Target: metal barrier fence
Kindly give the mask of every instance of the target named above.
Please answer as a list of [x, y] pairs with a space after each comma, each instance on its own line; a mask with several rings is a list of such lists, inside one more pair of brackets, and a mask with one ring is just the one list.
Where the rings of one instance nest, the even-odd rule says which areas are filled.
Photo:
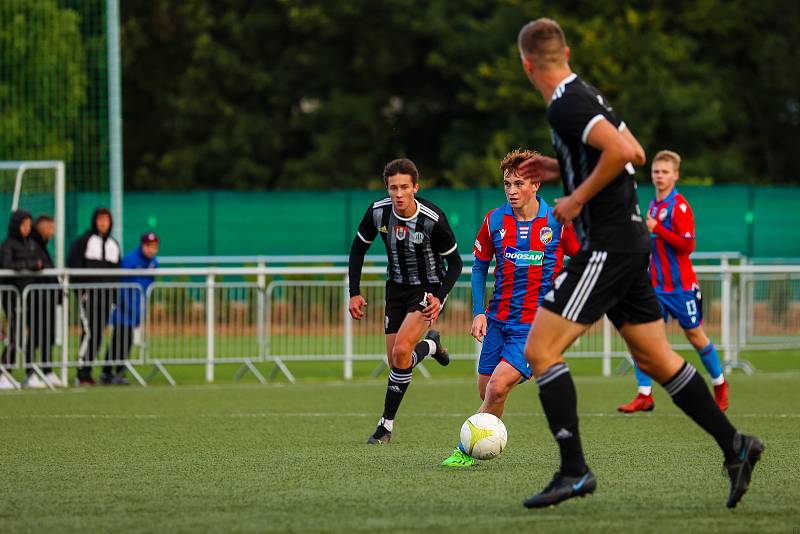
[[[341, 361], [344, 379], [353, 378], [353, 361], [366, 360], [385, 361], [386, 348], [383, 334], [384, 282], [368, 279], [361, 285], [369, 306], [365, 320], [353, 321], [347, 312], [346, 267], [193, 268], [142, 270], [48, 270], [40, 274], [0, 271], [7, 285], [0, 286], [2, 361], [0, 373], [19, 387], [11, 371], [23, 371], [52, 387], [56, 381], [66, 385], [70, 369], [85, 370], [103, 366], [113, 374], [124, 369], [142, 386], [159, 371], [171, 384], [175, 383], [166, 366], [191, 364], [205, 366], [206, 381], [213, 382], [217, 364], [241, 364], [237, 376], [251, 371], [261, 383], [268, 381], [256, 364], [273, 364], [271, 378], [280, 372], [294, 382], [289, 363], [303, 361]], [[697, 266], [697, 270], [704, 297], [704, 328], [717, 345], [728, 368], [751, 368], [739, 356], [742, 350], [800, 349], [800, 265]], [[474, 360], [480, 348], [468, 334], [472, 320], [470, 283], [461, 281], [453, 288], [437, 327], [443, 334], [453, 359]], [[592, 326], [567, 352], [569, 358], [603, 358], [603, 375], [610, 375], [612, 358], [628, 356], [624, 343], [606, 319]], [[80, 283], [82, 276], [106, 279], [151, 275], [157, 280], [145, 291], [137, 284], [121, 282]], [[21, 276], [58, 278], [58, 284], [28, 284], [21, 291], [12, 283]], [[667, 324], [668, 337], [677, 349], [690, 348], [676, 322]], [[365, 267], [365, 275], [383, 274], [382, 267]], [[151, 368], [150, 376], [142, 377], [137, 371], [145, 367]]]

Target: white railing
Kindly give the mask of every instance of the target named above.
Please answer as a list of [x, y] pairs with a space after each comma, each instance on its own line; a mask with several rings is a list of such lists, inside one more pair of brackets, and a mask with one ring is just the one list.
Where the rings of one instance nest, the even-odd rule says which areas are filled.
[[[291, 381], [295, 380], [288, 366], [297, 361], [341, 361], [344, 378], [352, 378], [354, 360], [385, 361], [383, 328], [384, 266], [364, 267], [363, 293], [370, 304], [365, 320], [353, 321], [347, 312], [347, 266], [265, 266], [261, 267], [225, 267], [98, 270], [47, 270], [40, 273], [0, 272], [6, 285], [0, 286], [2, 314], [3, 373], [9, 376], [8, 370], [23, 369], [42, 375], [52, 366], [66, 383], [70, 367], [124, 366], [142, 385], [148, 380], [138, 375], [137, 368], [150, 367], [174, 383], [166, 366], [189, 364], [205, 366], [206, 380], [213, 383], [218, 364], [241, 364], [237, 377], [250, 370], [261, 383], [266, 381], [257, 364], [272, 364], [272, 376], [281, 372]], [[745, 350], [800, 348], [800, 265], [709, 265], [696, 267], [704, 297], [704, 327], [719, 348], [727, 367], [750, 369], [738, 356]], [[143, 312], [140, 320], [126, 334], [134, 346], [126, 359], [106, 361], [113, 334], [106, 335], [103, 347], [91, 362], [79, 359], [82, 317], [78, 299], [90, 292], [109, 294], [127, 291], [128, 301], [137, 300]], [[438, 324], [454, 359], [475, 360], [479, 348], [468, 334], [472, 318], [470, 285], [459, 281], [449, 297], [447, 307]], [[571, 358], [602, 358], [604, 375], [610, 375], [612, 358], [627, 356], [625, 345], [606, 319], [593, 326], [566, 354]], [[86, 276], [121, 277], [151, 275], [157, 280], [144, 294], [139, 286], [127, 283], [85, 284], [80, 281]], [[58, 285], [29, 284], [20, 291], [12, 285], [17, 277], [58, 276]], [[677, 324], [671, 321], [666, 330], [675, 348], [689, 348]], [[53, 351], [42, 351], [41, 340], [30, 351], [30, 339], [53, 339]], [[97, 309], [109, 314], [102, 301]]]
[[[349, 259], [348, 255], [227, 255], [219, 256], [198, 255], [194, 256], [159, 256], [159, 263], [163, 266], [215, 266], [232, 265], [241, 266], [254, 265], [258, 267], [263, 267], [277, 265], [294, 265], [301, 266], [325, 264], [342, 265], [347, 265]], [[697, 261], [718, 261], [726, 265], [732, 261], [742, 261], [748, 259], [742, 253], [733, 251], [716, 251], [712, 252], [695, 252], [691, 254], [691, 259]], [[388, 257], [384, 254], [365, 255], [365, 263], [386, 264]], [[474, 257], [470, 254], [462, 254], [461, 258], [465, 265], [471, 265]]]

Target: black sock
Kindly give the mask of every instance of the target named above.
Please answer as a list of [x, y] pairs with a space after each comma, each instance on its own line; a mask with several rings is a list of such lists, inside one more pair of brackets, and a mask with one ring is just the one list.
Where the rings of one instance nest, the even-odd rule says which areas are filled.
[[400, 369], [392, 367], [390, 371], [387, 386], [383, 416], [385, 420], [393, 421], [398, 410], [400, 404], [412, 378], [412, 368], [404, 369]]
[[425, 357], [432, 353], [431, 347], [430, 345], [434, 342], [423, 338], [423, 340], [416, 345], [414, 350], [412, 353], [412, 368], [416, 367], [420, 363], [425, 359]]
[[717, 405], [711, 395], [705, 382], [696, 371], [688, 362], [684, 362], [680, 370], [663, 385], [672, 398], [674, 403], [702, 428], [714, 437], [724, 454], [727, 461], [731, 461], [735, 458], [739, 440], [737, 431]]
[[588, 470], [584, 457], [581, 445], [578, 427], [577, 404], [576, 390], [567, 366], [562, 362], [551, 367], [542, 375], [536, 379], [540, 389], [540, 400], [549, 424], [551, 431], [559, 446], [561, 459], [560, 473], [569, 476], [579, 476], [585, 474]]

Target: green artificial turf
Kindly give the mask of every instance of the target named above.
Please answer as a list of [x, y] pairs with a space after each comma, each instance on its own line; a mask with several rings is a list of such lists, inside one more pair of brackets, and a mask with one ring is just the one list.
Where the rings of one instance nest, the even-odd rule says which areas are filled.
[[[322, 381], [322, 371], [297, 385], [232, 384], [102, 388], [15, 392], [0, 395], [0, 441], [4, 450], [0, 467], [0, 532], [146, 531], [150, 532], [391, 531], [737, 532], [794, 532], [800, 525], [798, 472], [800, 465], [800, 373], [789, 371], [732, 376], [730, 418], [743, 430], [763, 437], [768, 450], [755, 472], [754, 483], [737, 510], [724, 508], [728, 485], [715, 443], [677, 410], [662, 390], [655, 390], [657, 408], [652, 414], [618, 415], [614, 408], [634, 395], [632, 376], [600, 378], [593, 369], [576, 369], [582, 432], [587, 458], [600, 481], [595, 497], [570, 501], [551, 509], [528, 511], [521, 506], [522, 499], [544, 487], [557, 467], [557, 452], [539, 405], [536, 385], [524, 384], [511, 394], [504, 419], [509, 432], [508, 448], [499, 458], [466, 470], [447, 470], [437, 465], [453, 449], [461, 423], [479, 406], [469, 365], [461, 363], [446, 371], [428, 363], [435, 376], [429, 381], [416, 376], [396, 421], [393, 444], [385, 448], [364, 445], [380, 414], [385, 390], [384, 379], [361, 378], [351, 383]], [[358, 372], [366, 377], [375, 363], [359, 363]]]

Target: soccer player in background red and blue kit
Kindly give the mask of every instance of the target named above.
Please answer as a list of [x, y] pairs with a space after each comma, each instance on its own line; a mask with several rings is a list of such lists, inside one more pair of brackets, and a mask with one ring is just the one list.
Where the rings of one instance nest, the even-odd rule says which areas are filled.
[[[555, 277], [562, 269], [564, 255], [573, 256], [580, 248], [577, 237], [571, 225], [564, 226], [554, 218], [552, 209], [536, 194], [541, 183], [534, 179], [521, 177], [517, 172], [519, 164], [538, 154], [532, 151], [514, 150], [500, 162], [507, 203], [490, 211], [484, 219], [476, 239], [473, 253], [472, 282], [473, 320], [471, 335], [482, 344], [478, 368], [478, 392], [483, 402], [478, 412], [502, 416], [507, 395], [516, 384], [531, 378], [532, 372], [524, 356], [524, 349], [530, 326], [541, 302], [552, 289]], [[474, 464], [474, 459], [459, 445], [441, 465], [448, 467], [467, 467]], [[484, 308], [487, 275], [492, 258], [496, 260], [494, 292], [488, 307]]]
[[[665, 149], [656, 154], [651, 167], [651, 175], [657, 196], [649, 205], [646, 223], [651, 235], [651, 258], [649, 270], [652, 283], [666, 322], [671, 315], [678, 321], [688, 340], [698, 353], [712, 380], [715, 401], [723, 412], [728, 408], [728, 385], [724, 377], [716, 349], [702, 328], [702, 307], [701, 294], [689, 255], [695, 249], [695, 229], [693, 213], [688, 202], [674, 187], [679, 177], [681, 158], [677, 153]], [[652, 379], [634, 364], [639, 393], [632, 401], [617, 408], [620, 412], [651, 411], [655, 407], [652, 395]]]

